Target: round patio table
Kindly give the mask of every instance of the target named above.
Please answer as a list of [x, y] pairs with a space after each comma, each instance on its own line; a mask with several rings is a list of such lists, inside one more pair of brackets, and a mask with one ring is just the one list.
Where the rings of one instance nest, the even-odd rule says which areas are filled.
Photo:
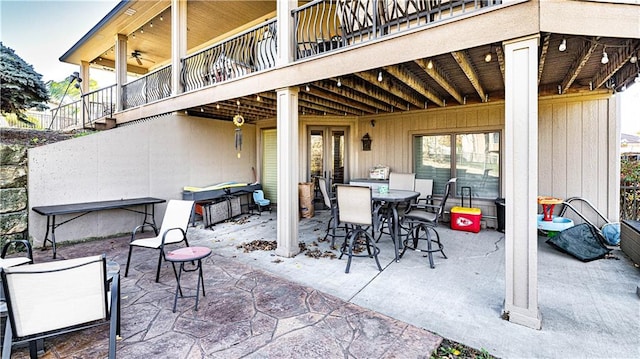
[[419, 192], [404, 190], [389, 189], [387, 193], [379, 193], [379, 191], [372, 191], [372, 198], [378, 208], [384, 203], [388, 203], [392, 214], [391, 219], [392, 223], [389, 227], [394, 245], [396, 262], [399, 262], [400, 234], [398, 207], [400, 203], [410, 203], [420, 196]]
[[[212, 253], [211, 248], [194, 246], [195, 247], [186, 247], [174, 250], [167, 253], [166, 258], [167, 261], [171, 262], [176, 276], [177, 284], [173, 307], [173, 311], [175, 314], [178, 296], [178, 292], [182, 298], [191, 297], [196, 297], [195, 310], [197, 311], [199, 299], [200, 286], [202, 285], [203, 296], [205, 296], [205, 291], [203, 278], [202, 265], [201, 261]], [[196, 290], [196, 294], [191, 296], [184, 296], [180, 284], [182, 272], [192, 272], [194, 271], [198, 271], [198, 280]], [[189, 262], [197, 262], [193, 268], [185, 268], [185, 263]], [[176, 272], [175, 263], [180, 263], [179, 271]]]

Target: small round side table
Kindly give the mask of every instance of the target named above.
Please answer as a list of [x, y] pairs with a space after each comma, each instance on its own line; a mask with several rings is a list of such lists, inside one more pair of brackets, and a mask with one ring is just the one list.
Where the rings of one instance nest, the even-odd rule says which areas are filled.
[[[167, 261], [171, 262], [176, 276], [177, 284], [173, 307], [173, 311], [175, 314], [178, 296], [178, 292], [182, 298], [191, 297], [196, 297], [195, 310], [197, 311], [199, 299], [200, 286], [202, 285], [203, 296], [205, 296], [205, 291], [203, 278], [202, 265], [201, 261], [212, 253], [211, 248], [194, 246], [195, 247], [186, 247], [174, 250], [167, 253], [166, 258]], [[191, 296], [184, 296], [180, 284], [180, 280], [182, 272], [192, 272], [198, 270], [198, 281], [196, 289], [196, 294]], [[185, 268], [185, 262], [197, 262], [193, 268]], [[179, 263], [180, 265], [179, 271], [176, 272], [175, 263]]]

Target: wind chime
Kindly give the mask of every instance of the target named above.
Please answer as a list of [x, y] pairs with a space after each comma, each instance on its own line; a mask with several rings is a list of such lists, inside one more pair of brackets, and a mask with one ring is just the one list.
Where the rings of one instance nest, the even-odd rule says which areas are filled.
[[237, 158], [241, 158], [242, 142], [242, 132], [241, 128], [245, 121], [242, 115], [240, 115], [240, 105], [238, 102], [238, 114], [236, 114], [233, 118], [233, 122], [236, 127], [235, 132], [235, 148], [237, 152]]

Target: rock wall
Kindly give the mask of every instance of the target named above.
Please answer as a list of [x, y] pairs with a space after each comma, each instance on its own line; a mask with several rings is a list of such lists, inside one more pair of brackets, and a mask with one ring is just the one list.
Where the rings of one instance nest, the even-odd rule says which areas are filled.
[[16, 239], [28, 239], [28, 224], [27, 167], [27, 147], [19, 145], [10, 145], [0, 144], [0, 246], [4, 245], [5, 241]]

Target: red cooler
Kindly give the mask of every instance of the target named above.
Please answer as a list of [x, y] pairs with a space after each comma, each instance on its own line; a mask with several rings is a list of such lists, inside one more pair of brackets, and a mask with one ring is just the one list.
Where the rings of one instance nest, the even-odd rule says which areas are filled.
[[480, 231], [480, 224], [482, 216], [480, 208], [476, 208], [460, 207], [457, 206], [450, 209], [451, 216], [451, 228], [455, 230], [467, 231], [477, 233]]

